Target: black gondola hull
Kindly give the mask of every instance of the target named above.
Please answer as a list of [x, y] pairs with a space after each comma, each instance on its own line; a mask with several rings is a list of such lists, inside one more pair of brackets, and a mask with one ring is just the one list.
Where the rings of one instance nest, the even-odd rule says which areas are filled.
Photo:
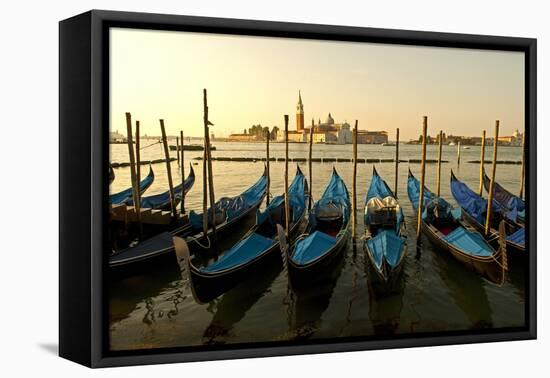
[[[247, 231], [252, 227], [255, 221], [255, 215], [263, 200], [263, 196], [260, 201], [248, 209], [238, 217], [216, 229], [216, 238], [219, 242], [215, 241], [205, 249], [208, 243], [208, 238], [213, 238], [213, 231], [210, 229], [205, 237], [201, 234], [194, 236], [188, 236], [185, 238], [191, 252], [198, 258], [210, 257], [216, 254], [223, 246], [227, 242], [222, 238], [231, 236], [231, 239], [238, 239]], [[128, 259], [119, 262], [109, 263], [111, 277], [125, 277], [129, 275], [138, 274], [152, 269], [159, 264], [172, 263], [176, 264], [177, 260], [174, 251], [174, 247], [170, 240], [166, 242], [166, 245], [149, 254]]]
[[[208, 302], [224, 293], [246, 278], [263, 269], [270, 264], [282, 264], [280, 244], [277, 242], [254, 259], [245, 264], [241, 265], [229, 270], [217, 273], [206, 274], [202, 273], [192, 265], [190, 272], [195, 298], [197, 301], [203, 303]], [[291, 239], [292, 239], [303, 230], [303, 214], [299, 222], [292, 227], [290, 231]], [[242, 238], [244, 238], [255, 229], [253, 229]]]

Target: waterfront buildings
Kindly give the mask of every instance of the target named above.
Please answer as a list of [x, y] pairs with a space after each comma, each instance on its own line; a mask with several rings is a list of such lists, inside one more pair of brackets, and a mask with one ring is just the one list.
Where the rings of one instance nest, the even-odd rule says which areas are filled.
[[[311, 129], [313, 126], [313, 143], [348, 144], [352, 143], [352, 133], [350, 124], [346, 122], [340, 123], [336, 123], [331, 113], [329, 113], [325, 121], [318, 120], [316, 125], [312, 119], [312, 126], [306, 127], [304, 123], [304, 107], [300, 92], [296, 110], [296, 130], [289, 130], [288, 137], [290, 142], [309, 142]], [[362, 130], [358, 132], [358, 143], [367, 144], [376, 144], [387, 143], [388, 139], [387, 131], [368, 131]], [[284, 129], [281, 128], [277, 133], [277, 141], [282, 142], [285, 140]]]

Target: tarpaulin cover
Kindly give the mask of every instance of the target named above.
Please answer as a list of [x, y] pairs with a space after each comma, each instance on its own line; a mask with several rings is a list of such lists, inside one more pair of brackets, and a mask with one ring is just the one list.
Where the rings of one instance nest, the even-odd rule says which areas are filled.
[[[289, 206], [292, 210], [293, 219], [291, 220], [294, 222], [301, 218], [302, 215], [305, 210], [306, 202], [306, 196], [307, 182], [301, 171], [298, 171], [288, 190], [289, 198]], [[284, 194], [272, 199], [269, 204], [263, 212], [258, 211], [257, 218], [257, 224], [261, 224], [265, 220], [269, 218], [270, 212], [284, 204]]]
[[[248, 236], [237, 243], [222, 255], [220, 259], [214, 263], [201, 269], [202, 272], [209, 273], [230, 269], [249, 262], [259, 256], [265, 251], [273, 246], [276, 242], [275, 237], [270, 238], [254, 233], [253, 233]], [[299, 219], [305, 210], [305, 193], [307, 185], [304, 175], [299, 169], [289, 189], [289, 200], [295, 218]], [[260, 224], [267, 220], [270, 220], [270, 213], [281, 206], [284, 202], [284, 195], [274, 198], [263, 213], [258, 211], [257, 218], [257, 224]]]
[[458, 227], [447, 235], [443, 237], [444, 240], [466, 253], [476, 256], [485, 257], [493, 255], [493, 250], [487, 243], [482, 236], [482, 235], [477, 232], [469, 231], [461, 227]]
[[[252, 186], [238, 196], [230, 198], [225, 197], [219, 200], [215, 205], [216, 213], [225, 213], [224, 222], [227, 222], [240, 215], [263, 198], [265, 195], [267, 183], [267, 177], [264, 171], [264, 173], [260, 179]], [[191, 210], [189, 214], [189, 220], [194, 229], [198, 230], [202, 229], [203, 222], [202, 213], [199, 214]], [[212, 210], [210, 207], [208, 211], [209, 224], [210, 222]]]
[[206, 267], [199, 269], [203, 272], [208, 273], [229, 269], [247, 262], [258, 256], [259, 252], [261, 252], [272, 246], [274, 242], [273, 240], [252, 232], [247, 238], [243, 239], [236, 244], [221, 257], [220, 259]]
[[[484, 224], [488, 200], [481, 197], [467, 186], [467, 185], [456, 179], [451, 180], [451, 191], [453, 196], [459, 205], [472, 217], [480, 224]], [[509, 219], [516, 222], [517, 216], [517, 209], [512, 209], [511, 211], [507, 211], [497, 202], [494, 199], [492, 203], [492, 208], [494, 212], [502, 213]]]
[[[520, 218], [524, 219], [525, 215], [525, 202], [519, 197], [514, 195], [503, 187], [497, 182], [495, 180], [493, 194], [495, 200], [500, 204], [510, 210], [516, 209]], [[483, 183], [485, 188], [489, 193], [490, 187], [490, 179], [484, 171]]]
[[307, 237], [298, 241], [296, 244], [294, 252], [291, 259], [298, 264], [304, 265], [314, 260], [322, 255], [336, 244], [336, 238], [319, 231], [316, 231]]
[[382, 265], [383, 257], [391, 267], [394, 268], [402, 257], [403, 249], [405, 243], [405, 239], [396, 235], [394, 232], [387, 230], [383, 230], [377, 234], [374, 238], [368, 239], [366, 242], [368, 248], [371, 252], [376, 266], [379, 270]]
[[306, 264], [326, 254], [337, 242], [337, 238], [316, 230], [317, 224], [317, 218], [319, 214], [323, 213], [327, 214], [332, 213], [339, 215], [343, 218], [341, 230], [333, 230], [339, 234], [343, 229], [347, 227], [350, 215], [350, 203], [349, 194], [344, 182], [334, 168], [331, 178], [320, 200], [315, 204], [310, 213], [309, 218], [311, 234], [304, 238], [297, 241], [291, 256], [292, 260], [298, 264]]
[[514, 233], [508, 236], [507, 235], [507, 240], [520, 245], [525, 245], [525, 230], [524, 228], [520, 228]]

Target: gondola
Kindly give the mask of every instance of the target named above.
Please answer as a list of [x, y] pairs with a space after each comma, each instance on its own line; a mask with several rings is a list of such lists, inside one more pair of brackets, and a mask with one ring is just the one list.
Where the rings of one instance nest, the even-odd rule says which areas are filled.
[[[130, 187], [118, 193], [110, 195], [110, 202], [112, 205], [125, 203], [133, 198], [132, 188]], [[140, 194], [143, 194], [152, 184], [155, 178], [154, 173], [150, 166], [150, 170], [147, 176], [141, 181], [139, 186], [140, 190]]]
[[[239, 195], [231, 198], [225, 197], [215, 203], [216, 225], [216, 239], [213, 238], [213, 229], [209, 223], [207, 234], [203, 235], [202, 215], [190, 212], [190, 223], [167, 232], [163, 232], [136, 245], [114, 253], [108, 258], [112, 276], [124, 275], [143, 268], [149, 269], [152, 261], [159, 261], [165, 258], [175, 262], [173, 241], [172, 237], [177, 236], [185, 239], [191, 251], [197, 254], [215, 252], [218, 242], [229, 236], [233, 233], [237, 233], [244, 228], [256, 212], [266, 194], [267, 180], [265, 168], [263, 174], [257, 182]], [[209, 215], [212, 209], [208, 209]]]
[[365, 228], [365, 238], [363, 247], [368, 257], [369, 265], [375, 273], [376, 280], [385, 283], [395, 282], [400, 275], [402, 268], [406, 251], [406, 240], [404, 215], [402, 209], [388, 185], [379, 175], [374, 166], [372, 178], [366, 197], [364, 216]]
[[[147, 208], [167, 211], [171, 210], [170, 196], [170, 192], [168, 191], [162, 193], [141, 198], [141, 208]], [[174, 201], [177, 206], [182, 199], [182, 188], [185, 188], [183, 193], [187, 194], [190, 189], [192, 188], [195, 181], [195, 173], [193, 168], [190, 163], [190, 171], [188, 175], [183, 184], [179, 184], [173, 188], [175, 201]], [[130, 197], [126, 203], [129, 206], [133, 206], [133, 199]]]
[[[502, 206], [507, 209], [509, 213], [508, 217], [515, 217], [517, 222], [521, 224], [525, 222], [525, 202], [519, 197], [514, 195], [499, 184], [495, 181], [494, 185], [493, 196], [494, 200]], [[483, 185], [488, 193], [490, 189], [490, 179], [484, 170], [483, 175]]]
[[304, 234], [300, 235], [291, 248], [284, 248], [286, 255], [284, 259], [292, 286], [301, 286], [310, 284], [329, 275], [338, 261], [347, 242], [349, 234], [348, 227], [350, 219], [351, 208], [349, 194], [344, 182], [333, 167], [332, 176], [320, 200], [315, 203], [309, 215], [307, 224]]
[[[499, 231], [496, 229], [502, 220], [505, 224], [507, 250], [510, 252], [511, 258], [519, 257], [526, 258], [525, 243], [525, 232], [524, 227], [514, 221], [516, 215], [511, 215], [507, 210], [495, 201], [492, 202], [492, 212], [490, 230], [488, 238], [496, 246]], [[463, 218], [483, 234], [485, 230], [485, 225], [487, 206], [488, 200], [483, 198], [473, 191], [465, 184], [457, 179], [453, 171], [451, 169], [451, 191], [453, 196], [461, 208]]]
[[[422, 230], [427, 237], [438, 249], [451, 255], [465, 266], [477, 272], [494, 283], [503, 283], [506, 256], [500, 247], [496, 250], [488, 243], [480, 233], [460, 219], [460, 209], [455, 209], [442, 198], [436, 196], [424, 186], [424, 195], [422, 219]], [[408, 196], [415, 211], [418, 207], [420, 192], [420, 184], [409, 169], [407, 188]]]
[[[260, 269], [275, 258], [280, 261], [280, 247], [276, 224], [285, 224], [285, 205], [284, 194], [274, 198], [263, 212], [258, 211], [256, 217], [256, 224], [236, 243], [222, 254], [218, 260], [204, 267], [196, 267], [189, 255], [188, 249], [183, 247], [183, 243], [175, 241], [176, 255], [180, 264], [188, 274], [195, 299], [198, 303], [205, 303], [217, 297], [232, 287], [249, 274]], [[306, 214], [307, 182], [302, 172], [298, 166], [295, 178], [289, 188], [290, 230], [291, 237], [299, 232]]]
[[109, 165], [109, 185], [113, 182], [115, 178], [115, 174], [113, 169], [111, 165]]

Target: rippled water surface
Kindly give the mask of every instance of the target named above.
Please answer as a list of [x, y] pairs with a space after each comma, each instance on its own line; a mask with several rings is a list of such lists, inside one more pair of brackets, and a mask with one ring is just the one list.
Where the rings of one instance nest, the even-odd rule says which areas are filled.
[[[110, 346], [115, 350], [290, 340], [319, 339], [347, 336], [362, 336], [404, 334], [423, 332], [523, 326], [525, 321], [525, 268], [512, 264], [506, 283], [500, 287], [465, 269], [453, 259], [439, 253], [423, 236], [421, 252], [417, 254], [413, 211], [406, 193], [407, 167], [420, 177], [420, 164], [400, 163], [398, 195], [406, 216], [408, 239], [408, 250], [400, 287], [392, 294], [382, 294], [371, 288], [360, 236], [363, 232], [362, 217], [365, 196], [372, 172], [372, 164], [358, 164], [358, 236], [356, 244], [350, 239], [341, 262], [336, 268], [334, 277], [311, 288], [294, 292], [288, 290], [287, 276], [281, 265], [276, 263], [260, 271], [208, 304], [195, 304], [186, 278], [182, 278], [176, 264], [159, 267], [148, 273], [112, 283], [110, 293]], [[264, 162], [223, 162], [213, 161], [216, 197], [237, 195], [255, 182], [263, 172]], [[479, 166], [468, 161], [479, 160], [480, 146], [461, 150], [461, 166], [456, 165], [457, 146], [444, 146], [443, 159], [450, 161], [442, 165], [442, 196], [454, 204], [449, 188], [450, 170], [454, 170], [458, 177], [475, 189], [479, 186]], [[319, 199], [334, 165], [351, 191], [352, 163], [313, 163], [313, 197]], [[265, 156], [264, 144], [219, 143], [212, 156], [261, 158]], [[195, 164], [196, 182], [186, 198], [186, 208], [200, 211], [202, 200], [202, 163], [195, 160], [202, 152], [185, 151], [186, 173], [190, 163]], [[519, 192], [521, 165], [498, 165], [496, 180], [513, 193]], [[314, 145], [314, 157], [351, 158], [351, 145]], [[374, 145], [358, 145], [358, 158], [394, 158], [395, 147]], [[284, 162], [271, 162], [271, 191], [275, 196], [283, 192]], [[167, 191], [166, 164], [154, 164], [155, 182], [145, 195]], [[117, 168], [115, 172], [116, 178], [110, 188], [113, 193], [130, 186], [129, 168]], [[521, 161], [521, 149], [516, 147], [500, 147], [497, 160]], [[393, 189], [394, 183], [394, 163], [381, 163], [376, 165], [377, 170]], [[111, 145], [111, 162], [128, 162], [127, 145]], [[400, 145], [400, 159], [419, 159], [420, 146]], [[151, 160], [164, 157], [159, 144], [142, 150], [142, 160]], [[435, 190], [437, 164], [426, 164], [426, 186]], [[290, 144], [290, 158], [307, 156], [308, 146], [304, 144]], [[271, 156], [284, 157], [284, 144], [272, 143]], [[437, 159], [437, 146], [428, 146], [427, 159]], [[172, 163], [174, 181], [181, 181], [177, 163]], [[296, 163], [290, 163], [290, 180], [294, 175]], [[300, 163], [304, 173], [308, 176], [307, 163]], [[492, 147], [486, 150], [486, 158], [490, 159]], [[142, 147], [155, 142], [143, 140]], [[144, 166], [142, 176], [149, 170]]]

